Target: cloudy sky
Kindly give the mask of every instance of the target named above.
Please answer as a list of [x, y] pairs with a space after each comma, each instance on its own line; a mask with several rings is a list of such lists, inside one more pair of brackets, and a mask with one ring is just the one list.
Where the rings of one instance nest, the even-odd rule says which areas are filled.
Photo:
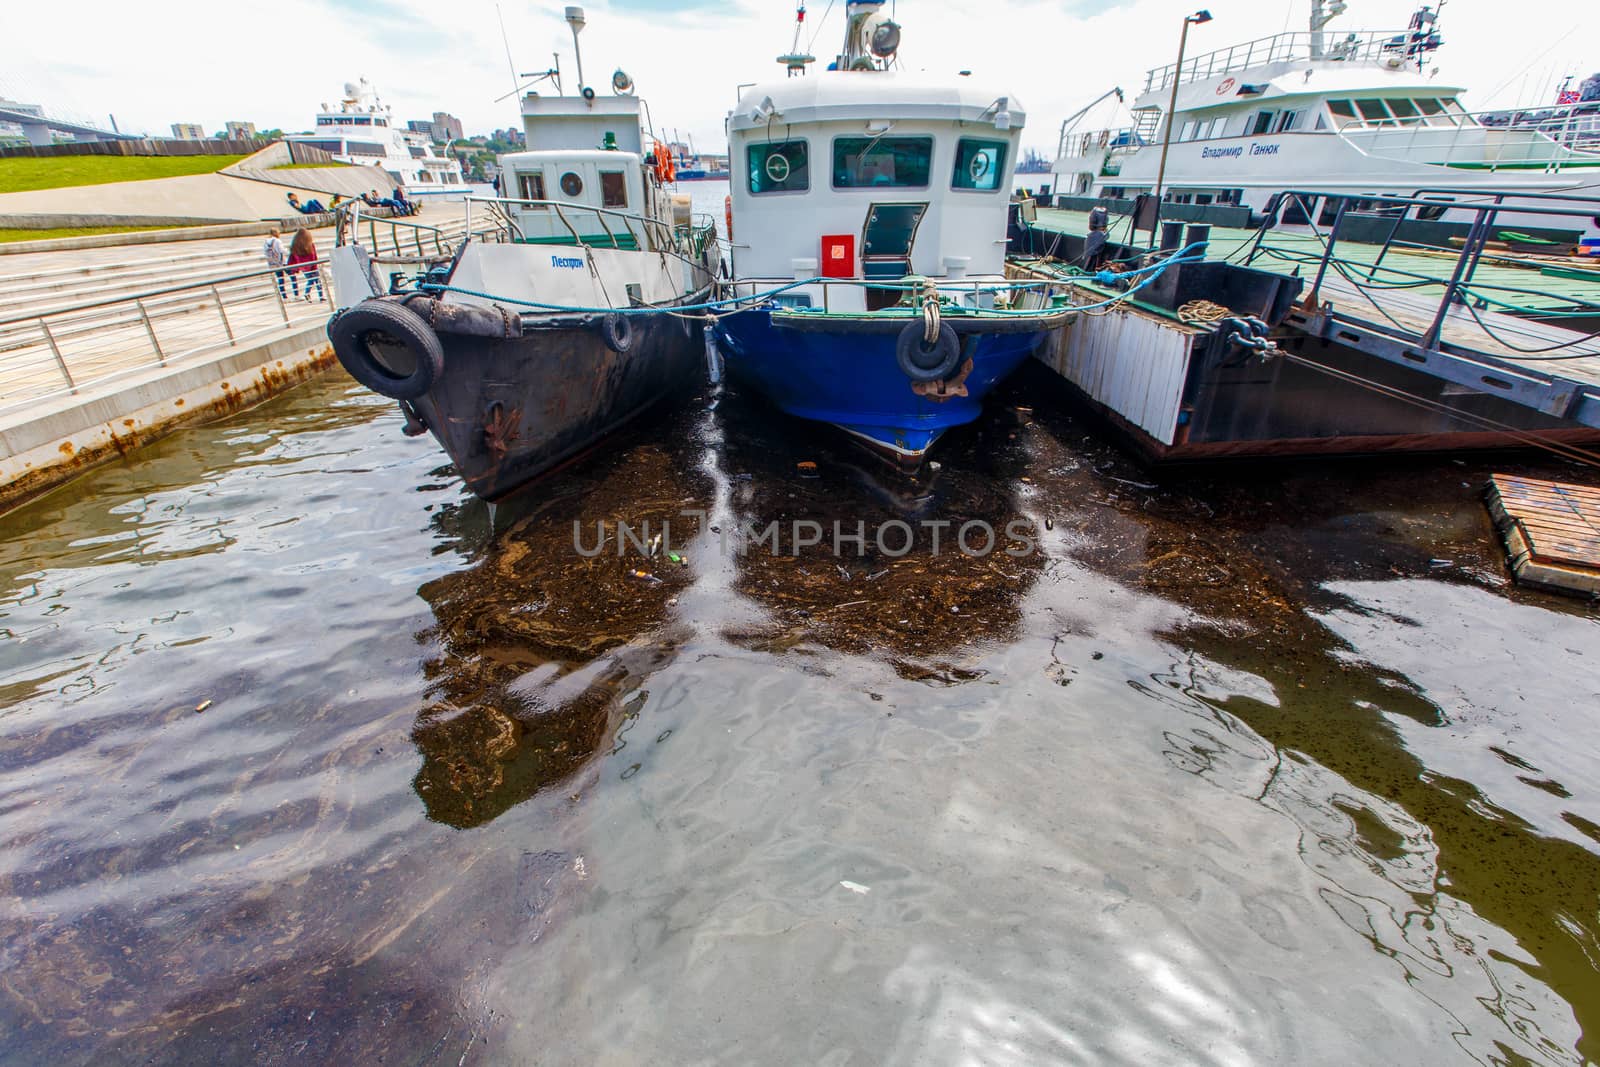
[[[0, 94], [40, 103], [62, 115], [115, 116], [122, 129], [165, 135], [172, 121], [198, 122], [211, 132], [230, 119], [252, 120], [261, 128], [307, 129], [321, 102], [335, 100], [344, 81], [366, 75], [404, 120], [446, 110], [462, 118], [469, 133], [519, 124], [511, 76], [494, 0], [276, 0], [270, 3], [205, 0], [72, 0], [62, 5], [7, 2], [4, 23], [9, 44], [0, 66]], [[1029, 115], [1024, 144], [1049, 149], [1062, 118], [1116, 84], [1136, 94], [1147, 68], [1172, 61], [1182, 18], [1196, 0], [1018, 0], [1005, 4], [910, 0], [894, 13], [905, 29], [900, 59], [910, 69], [952, 73], [962, 68], [1021, 99]], [[674, 3], [663, 0], [590, 0], [582, 39], [586, 79], [602, 93], [619, 65], [633, 76], [658, 125], [692, 134], [697, 147], [712, 151], [725, 145], [721, 124], [739, 83], [782, 75], [773, 58], [791, 47], [794, 19], [793, 2], [770, 0]], [[1464, 101], [1473, 110], [1547, 101], [1561, 76], [1600, 71], [1600, 4], [1592, 0], [1450, 0], [1441, 19], [1446, 45], [1436, 57], [1440, 79], [1471, 87]], [[1305, 26], [1310, 0], [1210, 0], [1214, 21], [1190, 32], [1190, 54]], [[499, 0], [517, 72], [547, 69], [558, 51], [572, 92], [572, 46], [560, 5]], [[1349, 10], [1330, 30], [1401, 28], [1416, 5], [1412, 0], [1348, 0]], [[824, 63], [838, 47], [845, 0], [810, 0], [805, 38]], [[1117, 118], [1108, 106], [1092, 117], [1110, 126]]]

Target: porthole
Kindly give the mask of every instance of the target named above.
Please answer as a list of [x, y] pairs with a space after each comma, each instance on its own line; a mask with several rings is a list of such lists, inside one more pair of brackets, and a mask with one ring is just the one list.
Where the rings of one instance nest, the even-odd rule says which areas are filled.
[[561, 176], [560, 187], [565, 195], [575, 198], [581, 195], [583, 191], [583, 182], [580, 176], [574, 172], [569, 171]]

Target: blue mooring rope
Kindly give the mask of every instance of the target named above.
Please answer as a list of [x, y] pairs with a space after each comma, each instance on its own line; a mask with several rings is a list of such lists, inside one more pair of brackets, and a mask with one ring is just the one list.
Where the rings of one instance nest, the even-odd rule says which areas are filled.
[[[841, 280], [813, 277], [748, 295], [684, 305], [628, 307], [591, 307], [524, 300], [433, 282], [420, 282], [417, 287], [420, 291], [431, 293], [454, 293], [502, 303], [554, 312], [581, 314], [653, 314], [707, 311], [732, 305], [760, 303], [782, 293], [804, 286], [828, 282], [836, 283]], [[1169, 267], [1179, 263], [1203, 261], [1204, 256], [1187, 256], [1194, 249], [1204, 247], [1204, 242], [1190, 245], [1158, 263], [1124, 272], [1100, 271], [1091, 276], [1096, 283], [1109, 284], [1145, 273], [1150, 275], [1127, 291], [1115, 297], [1095, 304], [1025, 310], [972, 307], [957, 307], [961, 312], [998, 316], [1036, 316], [1053, 312], [1082, 312], [1118, 303], [1155, 281]], [[1027, 289], [1059, 283], [1043, 281], [1008, 284], [992, 288]], [[872, 287], [902, 291], [920, 291], [919, 287], [889, 283]], [[863, 281], [854, 284], [869, 284]]]

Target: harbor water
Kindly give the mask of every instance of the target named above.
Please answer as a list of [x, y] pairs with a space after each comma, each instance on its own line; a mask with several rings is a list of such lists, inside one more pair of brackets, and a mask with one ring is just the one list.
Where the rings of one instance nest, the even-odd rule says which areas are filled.
[[[1592, 606], [1511, 587], [1479, 491], [1494, 469], [1592, 480], [1592, 472], [1549, 462], [1421, 459], [1151, 475], [1129, 462], [1040, 375], [1024, 375], [942, 443], [937, 468], [909, 479], [735, 391], [706, 390], [530, 492], [493, 508], [467, 496], [430, 440], [405, 438], [396, 408], [334, 373], [227, 421], [180, 433], [0, 518], [0, 1045], [7, 1063], [1585, 1063], [1600, 1059], [1600, 623]], [[1025, 533], [1031, 551], [952, 552], [956, 527], [976, 521]], [[871, 535], [899, 521], [916, 534], [907, 553], [880, 552]], [[773, 522], [783, 540], [737, 550], [727, 532]], [[832, 545], [833, 522], [868, 531], [867, 554]], [[820, 544], [794, 548], [795, 522], [827, 531]]]

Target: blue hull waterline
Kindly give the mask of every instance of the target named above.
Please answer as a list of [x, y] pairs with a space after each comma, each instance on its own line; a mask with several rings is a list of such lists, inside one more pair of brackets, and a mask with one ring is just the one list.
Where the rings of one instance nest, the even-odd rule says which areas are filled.
[[803, 328], [774, 323], [772, 308], [755, 308], [722, 318], [715, 331], [729, 374], [751, 384], [787, 414], [835, 425], [904, 462], [915, 464], [947, 429], [974, 421], [980, 413], [984, 397], [1031, 354], [1055, 322], [1022, 329], [961, 331], [963, 360], [971, 359], [972, 369], [963, 382], [967, 395], [936, 399], [917, 394], [896, 360], [897, 333], [909, 321], [900, 317], [888, 329], [851, 327], [834, 330], [810, 322]]

